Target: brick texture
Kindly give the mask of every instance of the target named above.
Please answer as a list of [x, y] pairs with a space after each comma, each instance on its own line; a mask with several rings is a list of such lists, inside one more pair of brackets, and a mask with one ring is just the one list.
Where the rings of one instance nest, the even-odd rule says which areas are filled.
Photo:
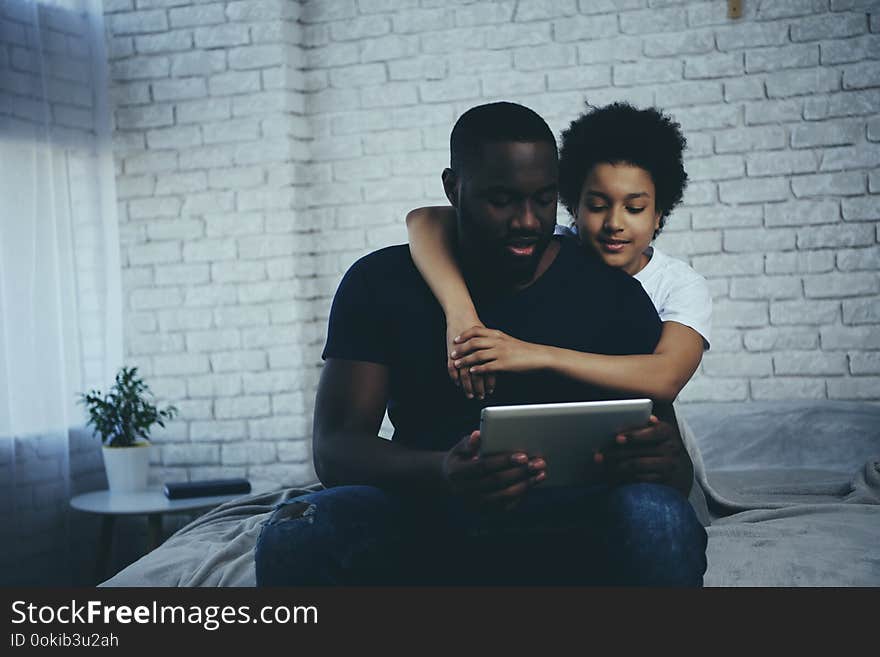
[[106, 3], [125, 287], [127, 359], [161, 381], [169, 401], [210, 400], [211, 405], [193, 405], [159, 463], [191, 476], [218, 468], [298, 484], [311, 477], [309, 428], [329, 303], [342, 274], [358, 257], [375, 248], [404, 240], [403, 217], [412, 206], [446, 203], [438, 175], [448, 161], [448, 134], [457, 116], [472, 105], [503, 97], [535, 108], [558, 135], [584, 106], [619, 100], [664, 107], [680, 122], [691, 146], [685, 157], [692, 183], [660, 244], [709, 278], [715, 298], [715, 344], [682, 396], [682, 402], [788, 398], [879, 399], [878, 227], [880, 146], [880, 66], [876, 16], [866, 17], [865, 3], [785, 2], [747, 3], [744, 18], [732, 22], [719, 2], [493, 2], [441, 3], [425, 0], [251, 0], [205, 3], [177, 1]]
[[[277, 213], [303, 211], [309, 179], [296, 169], [311, 158], [312, 125], [307, 110], [302, 3], [289, 0], [247, 0], [239, 2], [193, 3], [182, 0], [164, 3], [105, 4], [110, 60], [121, 232], [130, 238], [122, 242], [127, 359], [156, 381], [159, 398], [178, 404], [181, 413], [174, 430], [161, 432], [156, 467], [189, 478], [241, 474], [295, 485], [314, 479], [308, 448], [313, 389], [320, 348], [311, 299], [297, 293], [315, 274], [297, 267], [282, 271], [271, 263], [313, 250], [315, 226], [277, 223]], [[331, 86], [345, 89], [386, 83], [385, 64], [362, 64], [357, 56], [348, 66], [335, 67], [326, 77]], [[288, 342], [300, 343], [308, 356], [299, 359], [297, 369], [280, 371], [271, 392], [278, 396], [274, 406], [267, 391], [246, 388], [244, 376], [273, 373], [288, 362], [268, 357], [273, 349]], [[370, 39], [383, 33], [390, 19], [383, 15], [357, 24], [330, 23], [334, 41]], [[272, 417], [274, 413], [286, 419], [275, 437], [302, 448], [275, 449], [252, 424]], [[349, 159], [363, 154], [359, 144], [344, 154]], [[333, 268], [322, 273], [335, 275], [342, 265], [335, 256]], [[335, 21], [336, 13], [311, 12]]]

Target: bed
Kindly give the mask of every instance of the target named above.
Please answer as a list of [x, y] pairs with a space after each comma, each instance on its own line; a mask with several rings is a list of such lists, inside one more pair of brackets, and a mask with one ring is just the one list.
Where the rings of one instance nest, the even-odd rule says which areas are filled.
[[[880, 404], [834, 401], [764, 402], [693, 404], [677, 408], [685, 442], [694, 460], [697, 485], [691, 498], [708, 527], [706, 586], [800, 586], [823, 587], [880, 586]], [[242, 497], [221, 505], [177, 531], [163, 544], [100, 585], [106, 587], [251, 586], [255, 584], [253, 550], [263, 522], [277, 503], [315, 489], [316, 485]]]

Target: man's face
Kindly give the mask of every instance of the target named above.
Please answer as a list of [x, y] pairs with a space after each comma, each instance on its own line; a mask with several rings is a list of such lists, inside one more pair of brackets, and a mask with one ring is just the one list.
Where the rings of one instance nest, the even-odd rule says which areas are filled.
[[558, 167], [556, 152], [552, 145], [545, 142], [499, 142], [484, 145], [480, 158], [459, 176], [453, 176], [450, 181], [444, 176], [448, 196], [458, 212], [460, 240], [467, 250], [481, 258], [482, 265], [502, 279], [515, 283], [527, 282], [533, 277], [540, 258], [552, 238], [556, 222]]

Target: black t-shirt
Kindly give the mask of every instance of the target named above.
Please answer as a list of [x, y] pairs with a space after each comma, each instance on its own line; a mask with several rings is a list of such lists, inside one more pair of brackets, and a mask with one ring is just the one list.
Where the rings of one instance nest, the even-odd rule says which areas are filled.
[[[441, 308], [412, 261], [408, 245], [384, 248], [359, 259], [346, 273], [336, 293], [330, 315], [327, 340], [322, 357], [374, 362], [386, 365], [390, 373], [388, 415], [395, 429], [393, 440], [418, 449], [446, 450], [479, 425], [480, 412], [483, 406], [596, 400], [615, 395], [551, 373], [498, 374], [495, 392], [488, 401], [470, 400], [451, 382], [446, 369], [446, 321]], [[521, 340], [587, 352], [614, 355], [652, 353], [660, 337], [661, 324], [653, 304], [637, 280], [585, 254], [572, 240], [559, 239], [560, 252], [545, 273], [527, 289], [490, 300], [474, 299], [479, 316], [486, 326], [498, 329]]]

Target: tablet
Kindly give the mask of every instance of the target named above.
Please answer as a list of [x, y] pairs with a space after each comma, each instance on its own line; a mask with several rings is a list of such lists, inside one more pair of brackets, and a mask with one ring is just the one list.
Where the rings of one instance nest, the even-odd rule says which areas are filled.
[[557, 486], [586, 484], [595, 480], [599, 469], [593, 461], [594, 452], [610, 443], [620, 431], [646, 425], [652, 411], [652, 402], [649, 398], [605, 401], [487, 407], [482, 410], [480, 427], [482, 455], [501, 452], [522, 451], [531, 457], [542, 456], [547, 464], [547, 477], [541, 486]]

